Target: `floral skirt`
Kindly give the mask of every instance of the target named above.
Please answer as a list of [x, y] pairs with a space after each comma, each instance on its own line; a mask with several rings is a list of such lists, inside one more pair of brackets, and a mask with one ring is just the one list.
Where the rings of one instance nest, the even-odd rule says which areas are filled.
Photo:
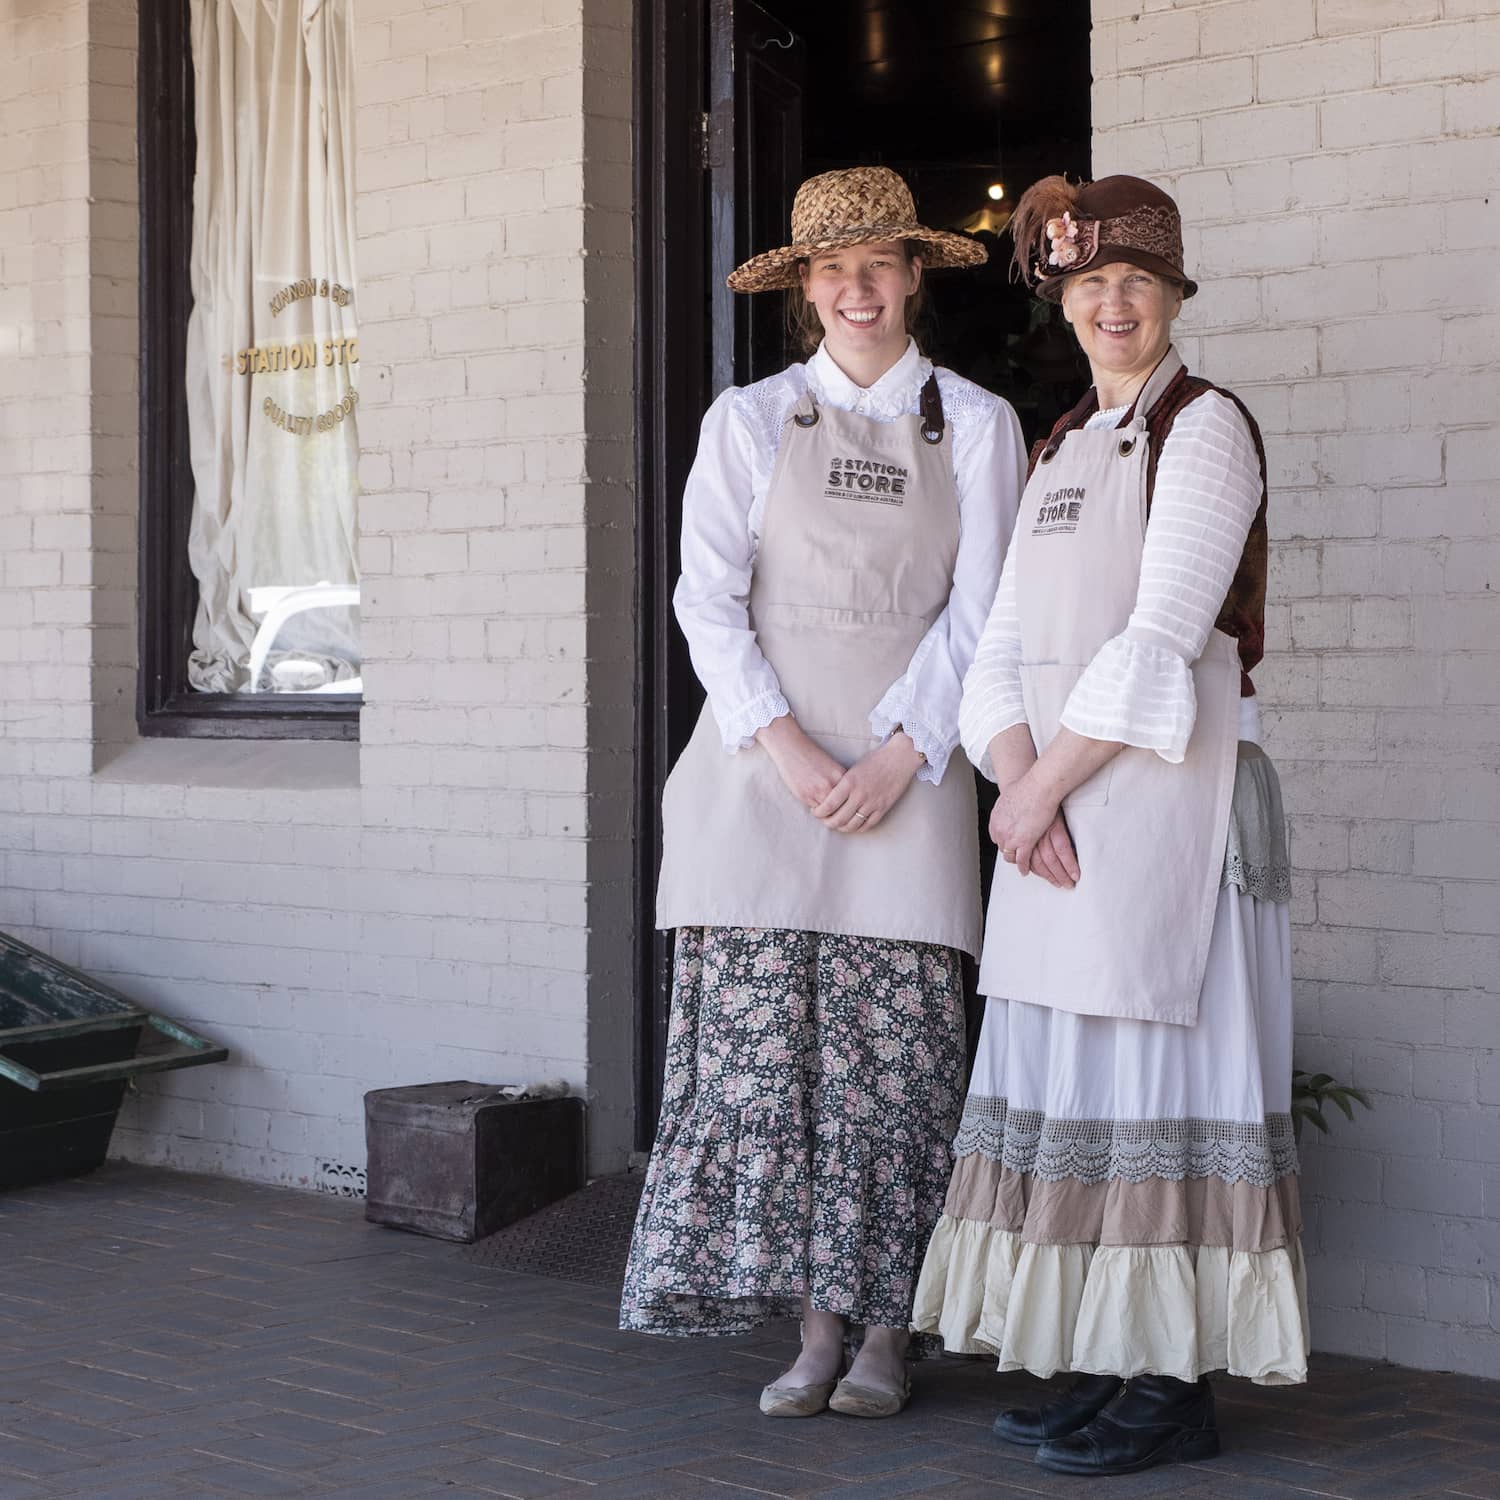
[[678, 930], [663, 1106], [622, 1291], [621, 1327], [671, 1335], [738, 1333], [800, 1310], [805, 1292], [814, 1306], [867, 1325], [906, 1326], [922, 1254], [942, 1209], [963, 1086], [964, 1050], [963, 992], [959, 954], [942, 946], [874, 938], [773, 929], [693, 928]]
[[1219, 897], [1197, 1022], [1192, 1026], [1076, 1014], [990, 997], [956, 1148], [958, 1160], [915, 1296], [914, 1328], [940, 1334], [949, 1352], [994, 1353], [1002, 1371], [1025, 1369], [1042, 1377], [1069, 1370], [1124, 1376], [1153, 1372], [1186, 1380], [1220, 1369], [1269, 1385], [1305, 1380], [1308, 1340], [1296, 1155], [1290, 1113], [1292, 994], [1288, 908], [1226, 883]]

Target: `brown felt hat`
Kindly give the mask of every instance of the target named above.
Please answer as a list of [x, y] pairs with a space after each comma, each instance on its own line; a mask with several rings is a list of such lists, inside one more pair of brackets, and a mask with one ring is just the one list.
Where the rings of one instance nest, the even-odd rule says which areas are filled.
[[824, 173], [803, 181], [795, 196], [791, 216], [792, 244], [754, 256], [726, 277], [726, 284], [735, 291], [748, 292], [790, 288], [799, 284], [798, 262], [817, 254], [857, 244], [912, 240], [921, 241], [923, 265], [928, 269], [979, 265], [989, 257], [985, 245], [960, 234], [927, 228], [918, 222], [913, 198], [904, 179], [887, 167], [862, 166]]
[[1128, 175], [1115, 175], [1084, 184], [1074, 184], [1059, 176], [1042, 179], [1021, 195], [1009, 227], [1015, 240], [1013, 261], [1036, 295], [1058, 302], [1067, 278], [1088, 268], [1120, 261], [1132, 263], [1179, 284], [1184, 298], [1194, 296], [1199, 286], [1185, 274], [1180, 213], [1171, 196], [1148, 180]]

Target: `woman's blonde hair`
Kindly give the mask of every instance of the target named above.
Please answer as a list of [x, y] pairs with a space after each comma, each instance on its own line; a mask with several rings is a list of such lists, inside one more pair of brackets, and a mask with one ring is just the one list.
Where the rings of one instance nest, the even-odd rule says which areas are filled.
[[[786, 290], [786, 323], [790, 341], [800, 354], [809, 355], [816, 351], [824, 336], [825, 331], [815, 305], [808, 299], [799, 278], [798, 283]], [[904, 321], [907, 333], [916, 339], [920, 348], [922, 339], [920, 331], [928, 310], [925, 276], [914, 293], [907, 297], [904, 310]], [[901, 242], [908, 263], [922, 259], [923, 247], [921, 241], [905, 240]]]

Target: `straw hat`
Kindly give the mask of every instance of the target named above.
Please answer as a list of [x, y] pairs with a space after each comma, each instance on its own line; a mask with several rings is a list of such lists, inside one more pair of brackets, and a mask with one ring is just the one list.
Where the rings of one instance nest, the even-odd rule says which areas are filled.
[[1059, 176], [1048, 177], [1029, 187], [1018, 202], [1009, 227], [1015, 241], [1014, 264], [1038, 297], [1059, 302], [1067, 278], [1089, 267], [1125, 260], [1179, 284], [1184, 298], [1194, 296], [1199, 286], [1185, 274], [1180, 212], [1171, 196], [1148, 180], [1128, 175], [1115, 175], [1084, 184], [1074, 184]]
[[910, 190], [902, 178], [890, 168], [863, 166], [824, 173], [805, 180], [796, 192], [791, 217], [792, 244], [755, 256], [726, 277], [726, 284], [735, 291], [751, 292], [795, 287], [799, 283], [798, 262], [816, 254], [862, 243], [915, 240], [923, 243], [923, 265], [928, 269], [978, 265], [986, 260], [989, 252], [981, 243], [952, 232], [929, 229], [918, 222]]

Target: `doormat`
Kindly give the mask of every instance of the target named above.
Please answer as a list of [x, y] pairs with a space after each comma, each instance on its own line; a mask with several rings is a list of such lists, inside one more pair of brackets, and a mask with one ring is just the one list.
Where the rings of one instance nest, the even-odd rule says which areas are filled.
[[465, 1248], [461, 1253], [466, 1261], [491, 1268], [616, 1288], [621, 1286], [645, 1174], [637, 1171], [595, 1180], [584, 1188]]

